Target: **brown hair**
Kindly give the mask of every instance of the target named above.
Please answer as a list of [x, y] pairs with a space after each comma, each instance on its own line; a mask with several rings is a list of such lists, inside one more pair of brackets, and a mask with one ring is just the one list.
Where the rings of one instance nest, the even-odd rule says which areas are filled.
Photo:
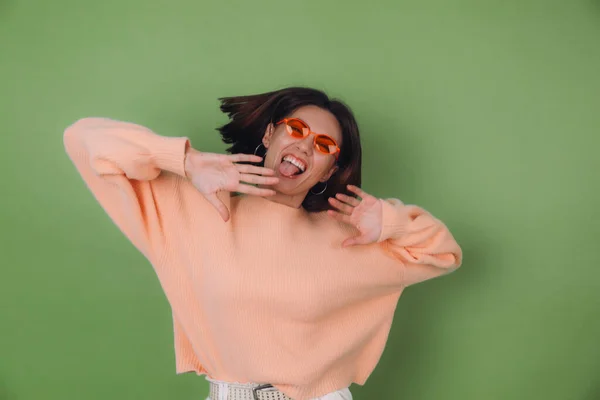
[[[317, 212], [326, 210], [331, 208], [327, 199], [338, 193], [346, 192], [346, 185], [350, 184], [360, 186], [361, 182], [361, 155], [362, 151], [360, 142], [359, 129], [353, 114], [349, 107], [339, 100], [330, 98], [323, 92], [315, 89], [302, 87], [290, 87], [281, 90], [254, 95], [220, 98], [221, 105], [220, 109], [229, 116], [230, 121], [218, 129], [224, 142], [231, 145], [226, 151], [233, 153], [253, 154], [261, 142], [268, 124], [278, 121], [290, 115], [297, 109], [303, 106], [313, 105], [328, 111], [335, 116], [341, 128], [342, 134], [342, 143], [341, 150], [337, 164], [339, 170], [328, 180], [326, 189], [322, 194], [316, 195], [309, 191], [302, 204], [303, 208], [310, 212]], [[320, 185], [315, 185], [314, 192], [318, 193], [323, 189]]]

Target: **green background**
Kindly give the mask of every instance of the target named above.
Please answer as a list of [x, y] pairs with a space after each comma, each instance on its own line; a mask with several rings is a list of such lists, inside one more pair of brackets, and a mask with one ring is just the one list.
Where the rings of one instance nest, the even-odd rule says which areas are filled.
[[226, 120], [218, 109], [217, 97], [262, 92], [290, 85], [313, 85], [343, 99], [353, 107], [362, 130], [364, 150], [364, 188], [379, 197], [395, 197], [424, 207], [446, 222], [465, 251], [464, 267], [453, 275], [409, 288], [400, 300], [390, 340], [379, 365], [364, 387], [352, 386], [355, 399], [467, 400], [520, 399], [549, 400], [600, 399], [600, 269], [598, 265], [599, 217], [600, 1], [444, 1], [328, 1], [0, 0], [0, 145], [1, 155], [0, 399], [205, 399], [207, 384], [201, 376], [175, 376], [170, 310], [151, 267], [107, 218], [79, 178], [63, 150], [62, 133], [67, 125], [84, 116], [105, 116], [145, 124], [160, 134], [191, 137], [194, 147], [206, 151], [224, 151], [215, 128]]

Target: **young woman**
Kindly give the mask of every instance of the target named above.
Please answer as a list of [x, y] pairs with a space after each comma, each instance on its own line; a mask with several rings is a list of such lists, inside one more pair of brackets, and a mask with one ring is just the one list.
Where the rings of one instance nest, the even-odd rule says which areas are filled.
[[210, 380], [210, 400], [239, 399], [351, 400], [350, 383], [364, 384], [378, 362], [387, 340], [397, 302], [405, 287], [455, 270], [462, 262], [462, 251], [445, 225], [422, 208], [393, 199], [381, 200], [361, 190], [361, 148], [358, 128], [350, 109], [322, 92], [307, 88], [289, 88], [264, 94], [222, 99], [221, 108], [231, 120], [219, 129], [223, 140], [230, 145], [229, 155], [207, 153], [194, 149], [187, 138], [159, 136], [141, 125], [99, 118], [88, 118], [77, 121], [64, 132], [65, 149], [92, 193], [122, 232], [154, 267], [172, 309], [177, 373], [192, 371]]

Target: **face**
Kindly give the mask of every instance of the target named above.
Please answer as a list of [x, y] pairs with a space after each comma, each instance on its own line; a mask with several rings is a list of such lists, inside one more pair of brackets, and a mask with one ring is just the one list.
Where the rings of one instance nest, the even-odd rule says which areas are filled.
[[[311, 134], [301, 139], [295, 138], [289, 135], [284, 124], [269, 125], [263, 138], [263, 143], [267, 151], [265, 158], [265, 167], [272, 168], [281, 181], [273, 188], [280, 193], [293, 196], [300, 195], [304, 197], [311, 188], [318, 183], [327, 181], [337, 169], [335, 155], [323, 154], [314, 147], [315, 134]], [[343, 147], [341, 129], [337, 120], [333, 114], [316, 106], [305, 106], [298, 109], [286, 118], [299, 118], [307, 124], [312, 132], [328, 135], [335, 140], [340, 148]], [[299, 163], [304, 169], [298, 168]]]

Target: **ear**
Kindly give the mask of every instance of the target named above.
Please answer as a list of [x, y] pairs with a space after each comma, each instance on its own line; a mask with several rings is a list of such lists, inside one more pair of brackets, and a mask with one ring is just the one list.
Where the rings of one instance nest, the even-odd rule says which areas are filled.
[[331, 168], [320, 180], [320, 182], [325, 182], [331, 178], [331, 177], [339, 168], [335, 163]]
[[265, 148], [268, 148], [270, 144], [271, 139], [275, 130], [273, 123], [269, 123], [266, 128], [262, 140], [262, 142]]

